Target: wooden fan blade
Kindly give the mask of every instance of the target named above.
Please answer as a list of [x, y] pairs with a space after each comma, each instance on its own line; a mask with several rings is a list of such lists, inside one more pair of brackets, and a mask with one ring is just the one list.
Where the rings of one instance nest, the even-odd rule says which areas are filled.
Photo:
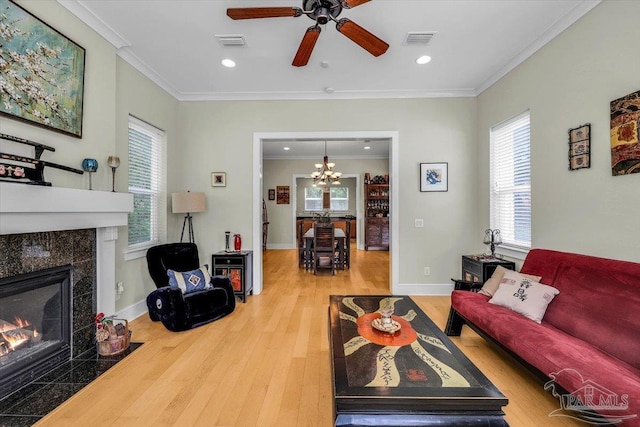
[[371, 0], [343, 0], [342, 2], [342, 6], [346, 8], [353, 8], [362, 4], [369, 2]]
[[321, 31], [321, 27], [317, 26], [318, 25], [310, 27], [307, 29], [292, 63], [292, 65], [298, 67], [307, 65], [308, 62]]
[[339, 20], [336, 26], [336, 29], [350, 39], [373, 55], [377, 57], [385, 53], [390, 46], [385, 42], [362, 27], [347, 18], [344, 18]]
[[232, 19], [237, 20], [248, 19], [282, 17], [297, 17], [302, 14], [302, 10], [295, 7], [253, 7], [249, 8], [227, 8], [227, 15]]

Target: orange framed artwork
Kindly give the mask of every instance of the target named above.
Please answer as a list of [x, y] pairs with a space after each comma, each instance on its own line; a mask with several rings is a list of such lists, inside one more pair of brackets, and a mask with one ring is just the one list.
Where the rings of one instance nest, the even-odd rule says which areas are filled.
[[640, 173], [640, 139], [639, 135], [640, 119], [640, 90], [610, 102], [610, 110], [611, 108], [610, 125], [611, 156], [612, 176], [636, 173]]

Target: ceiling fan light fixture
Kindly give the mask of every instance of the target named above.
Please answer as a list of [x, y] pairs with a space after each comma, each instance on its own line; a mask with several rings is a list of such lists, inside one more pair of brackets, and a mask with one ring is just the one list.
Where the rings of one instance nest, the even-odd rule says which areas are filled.
[[427, 55], [422, 55], [424, 56], [421, 56], [416, 59], [416, 63], [420, 65], [423, 65], [428, 63], [431, 62], [432, 58], [431, 57]]

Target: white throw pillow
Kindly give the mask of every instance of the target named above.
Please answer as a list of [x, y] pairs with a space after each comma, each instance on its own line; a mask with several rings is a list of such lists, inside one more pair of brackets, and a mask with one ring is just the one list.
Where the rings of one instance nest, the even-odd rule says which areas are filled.
[[[495, 293], [499, 286], [504, 275], [506, 271], [510, 271], [501, 266], [497, 266], [492, 275], [491, 278], [486, 281], [483, 286], [479, 292], [481, 294], [492, 297]], [[541, 279], [541, 276], [536, 276], [518, 273], [525, 277], [537, 282]]]
[[536, 282], [518, 273], [506, 270], [498, 288], [494, 295], [489, 301], [490, 303], [506, 307], [531, 319], [540, 324], [548, 305], [559, 292], [556, 288]]

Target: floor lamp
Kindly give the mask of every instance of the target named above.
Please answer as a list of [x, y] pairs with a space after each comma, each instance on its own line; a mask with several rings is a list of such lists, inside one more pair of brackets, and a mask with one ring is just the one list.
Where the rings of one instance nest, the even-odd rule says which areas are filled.
[[195, 243], [191, 213], [204, 212], [205, 210], [205, 196], [203, 192], [188, 192], [172, 193], [172, 213], [186, 213], [183, 223], [180, 241], [182, 243], [186, 226], [188, 225], [188, 235], [190, 243]]

